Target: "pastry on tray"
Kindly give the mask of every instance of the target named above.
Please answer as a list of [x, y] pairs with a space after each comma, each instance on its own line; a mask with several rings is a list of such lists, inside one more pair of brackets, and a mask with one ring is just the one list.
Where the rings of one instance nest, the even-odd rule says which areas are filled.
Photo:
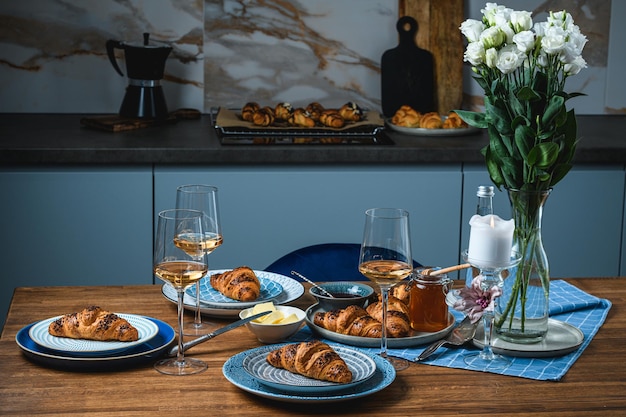
[[114, 313], [104, 310], [97, 306], [90, 306], [79, 312], [67, 314], [50, 323], [48, 331], [52, 336], [101, 341], [135, 341], [139, 339], [138, 330], [134, 327], [125, 319], [120, 317]]
[[255, 301], [260, 296], [261, 286], [260, 282], [253, 270], [245, 265], [232, 270], [217, 274], [211, 275], [210, 280], [210, 286], [225, 296], [232, 299], [245, 302]]

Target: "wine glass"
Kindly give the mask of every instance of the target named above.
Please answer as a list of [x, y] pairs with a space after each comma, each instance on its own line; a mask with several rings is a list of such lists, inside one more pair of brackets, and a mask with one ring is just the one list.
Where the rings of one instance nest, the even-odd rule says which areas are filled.
[[155, 369], [162, 373], [170, 375], [187, 375], [199, 373], [207, 369], [207, 364], [201, 360], [185, 358], [183, 348], [183, 301], [185, 289], [206, 275], [208, 268], [205, 253], [196, 246], [184, 244], [186, 235], [202, 235], [202, 212], [194, 210], [187, 210], [173, 209], [159, 212], [153, 263], [155, 275], [167, 283], [173, 286], [178, 296], [178, 353], [176, 358], [164, 359], [154, 364]]
[[[510, 365], [510, 361], [505, 357], [494, 352], [492, 346], [492, 340], [494, 328], [494, 321], [495, 317], [493, 308], [486, 308], [483, 312], [482, 318], [484, 333], [482, 351], [465, 355], [464, 361], [470, 368], [485, 370], [491, 370], [504, 369]], [[520, 252], [512, 251], [509, 263], [504, 265], [486, 265], [469, 258], [467, 249], [462, 254], [464, 260], [470, 263], [480, 271], [479, 274], [482, 278], [480, 285], [483, 292], [490, 292], [495, 286], [499, 289], [503, 287], [504, 283], [501, 273], [502, 271], [516, 266], [521, 260]], [[496, 296], [494, 303], [498, 300]]]
[[378, 285], [381, 292], [383, 318], [382, 323], [381, 348], [380, 355], [391, 363], [396, 370], [406, 369], [409, 365], [408, 361], [398, 358], [387, 357], [387, 322], [388, 294], [390, 288], [410, 275], [413, 269], [409, 227], [409, 215], [406, 210], [393, 208], [372, 208], [365, 212], [366, 216], [363, 240], [361, 247], [359, 263], [359, 271], [366, 277]]
[[[182, 185], [177, 188], [176, 208], [181, 209], [191, 209], [201, 211], [203, 214], [202, 227], [203, 225], [203, 236], [188, 236], [188, 243], [192, 245], [196, 244], [200, 244], [203, 252], [208, 255], [214, 250], [221, 245], [223, 241], [220, 224], [217, 195], [217, 188], [213, 186], [197, 184], [199, 185]], [[214, 323], [203, 322], [201, 314], [200, 293], [200, 279], [196, 283], [196, 307], [194, 321], [183, 324], [184, 334], [188, 336], [198, 336], [206, 334], [215, 329], [218, 326]]]

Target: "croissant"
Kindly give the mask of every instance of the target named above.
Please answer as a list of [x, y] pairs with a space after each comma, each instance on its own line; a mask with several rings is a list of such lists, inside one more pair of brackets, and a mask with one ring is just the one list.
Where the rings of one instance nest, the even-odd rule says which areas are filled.
[[260, 294], [260, 283], [253, 270], [246, 266], [242, 266], [220, 274], [211, 275], [210, 280], [210, 285], [215, 289], [227, 297], [240, 301], [248, 302], [256, 300]]
[[291, 116], [293, 112], [293, 108], [291, 104], [286, 102], [282, 102], [277, 104], [274, 110], [275, 116], [275, 118], [281, 120], [288, 121]]
[[335, 110], [326, 110], [321, 113], [319, 119], [320, 123], [326, 126], [334, 128], [340, 128], [344, 126], [345, 122], [344, 118]]
[[253, 121], [253, 116], [256, 111], [260, 109], [260, 105], [258, 103], [254, 102], [247, 102], [242, 109], [242, 119], [246, 121], [251, 122]]
[[422, 114], [407, 105], [403, 105], [397, 110], [392, 118], [392, 124], [405, 127], [419, 127]]
[[301, 108], [294, 109], [294, 111], [290, 119], [289, 118], [289, 123], [295, 126], [308, 127], [315, 127], [315, 121], [307, 111]]
[[420, 121], [420, 127], [428, 129], [437, 129], [442, 128], [443, 123], [440, 115], [436, 112], [431, 112], [424, 114]]
[[448, 115], [447, 119], [443, 122], [443, 126], [442, 127], [446, 129], [455, 128], [463, 128], [468, 126], [457, 113], [451, 111]]
[[318, 121], [321, 114], [325, 109], [320, 103], [316, 102], [312, 102], [305, 108], [306, 112], [310, 114], [310, 116], [313, 120]]
[[278, 349], [271, 351], [266, 358], [267, 362], [272, 366], [315, 379], [339, 383], [347, 383], [352, 381], [352, 373], [343, 359], [327, 344], [318, 340], [302, 343], [286, 345]]
[[347, 121], [351, 121], [355, 122], [360, 121], [363, 115], [363, 110], [354, 102], [348, 102], [339, 109], [339, 113], [343, 119]]
[[252, 121], [255, 125], [262, 126], [269, 126], [274, 123], [275, 118], [273, 110], [267, 106], [257, 110], [252, 117]]
[[366, 310], [356, 305], [350, 305], [344, 309], [325, 312], [317, 312], [314, 316], [314, 324], [319, 326], [327, 330], [342, 334], [363, 337], [372, 337], [377, 338], [381, 337], [382, 331], [382, 326], [380, 322], [369, 316]]
[[391, 288], [389, 293], [390, 297], [393, 297], [399, 300], [408, 306], [410, 294], [409, 285], [407, 282], [401, 282]]
[[50, 323], [48, 330], [52, 336], [64, 337], [76, 339], [85, 339], [101, 341], [135, 341], [139, 339], [138, 330], [129, 323], [126, 319], [122, 318], [115, 314], [104, 310], [97, 306], [89, 306], [80, 312], [67, 314]]
[[[408, 336], [410, 332], [410, 320], [408, 316], [408, 307], [401, 301], [393, 297], [389, 297], [389, 300], [387, 312], [387, 324], [386, 328], [389, 337], [395, 338]], [[382, 323], [382, 301], [377, 302], [369, 305], [366, 310], [369, 315], [378, 321]]]

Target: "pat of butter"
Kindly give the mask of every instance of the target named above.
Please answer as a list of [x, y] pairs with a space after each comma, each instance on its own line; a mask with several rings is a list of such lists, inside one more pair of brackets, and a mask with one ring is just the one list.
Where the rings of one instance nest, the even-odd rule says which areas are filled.
[[269, 311], [270, 312], [276, 311], [276, 309], [273, 303], [271, 302], [265, 302], [267, 303], [263, 303], [257, 304], [253, 307], [252, 314], [253, 315], [263, 312]]
[[280, 324], [284, 317], [283, 313], [279, 311], [274, 311], [269, 314], [258, 319], [259, 320], [263, 320], [259, 323], [264, 324]]
[[293, 313], [283, 319], [280, 323], [281, 324], [285, 324], [297, 322], [299, 320], [296, 314]]

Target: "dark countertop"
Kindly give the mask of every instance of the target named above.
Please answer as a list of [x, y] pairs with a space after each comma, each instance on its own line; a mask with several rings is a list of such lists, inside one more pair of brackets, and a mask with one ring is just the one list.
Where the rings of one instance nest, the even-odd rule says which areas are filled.
[[[486, 132], [482, 131], [472, 135], [451, 137], [416, 137], [389, 132], [389, 136], [396, 144], [388, 145], [222, 145], [211, 126], [210, 116], [205, 115], [195, 120], [181, 120], [173, 124], [115, 133], [97, 130], [81, 126], [80, 120], [88, 114], [0, 114], [0, 165], [14, 165], [47, 164], [207, 164], [215, 165], [266, 164], [364, 164], [368, 165], [405, 164], [483, 163], [483, 158], [479, 151], [487, 142]], [[574, 162], [580, 164], [626, 164], [626, 115], [595, 115], [590, 116], [578, 116], [580, 142]]]

